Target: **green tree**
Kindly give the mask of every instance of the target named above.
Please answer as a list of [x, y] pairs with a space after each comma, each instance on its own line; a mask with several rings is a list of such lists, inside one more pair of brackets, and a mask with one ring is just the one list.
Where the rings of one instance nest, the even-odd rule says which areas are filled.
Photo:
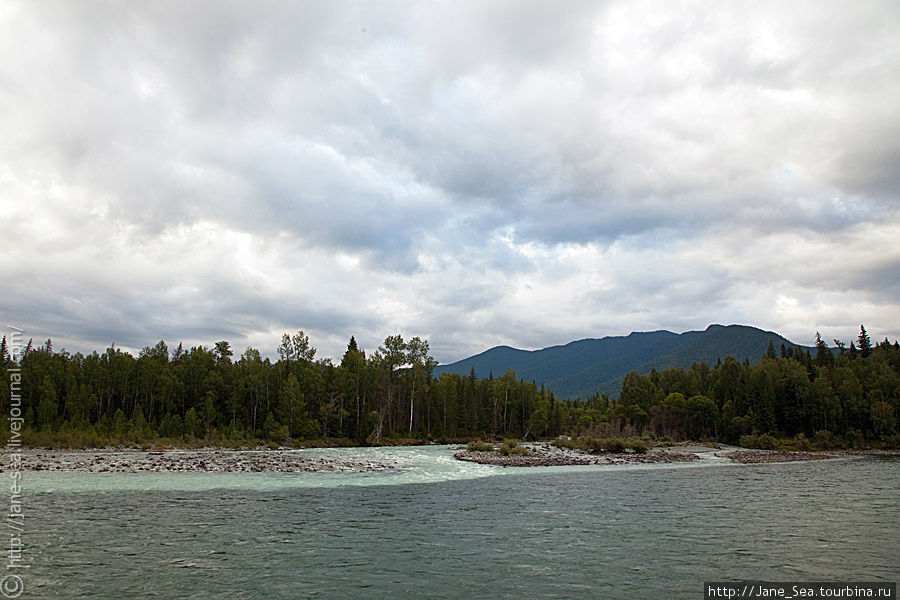
[[718, 422], [718, 409], [715, 401], [703, 395], [697, 395], [689, 398], [686, 402], [686, 410], [690, 426], [690, 430], [688, 434], [691, 438], [708, 437], [717, 436], [718, 432], [717, 424]]
[[648, 376], [640, 375], [635, 371], [631, 371], [626, 376], [623, 382], [622, 390], [619, 399], [619, 403], [624, 406], [637, 406], [646, 411], [656, 399], [657, 389]]
[[755, 415], [754, 428], [763, 433], [768, 433], [774, 431], [776, 427], [775, 402], [776, 401], [774, 381], [775, 376], [769, 368], [758, 367], [753, 373], [751, 385], [751, 402]]
[[140, 442], [151, 438], [153, 432], [142, 411], [137, 411], [137, 413], [132, 420], [129, 435], [134, 441]]
[[195, 408], [191, 407], [185, 415], [184, 422], [185, 434], [192, 438], [202, 437], [202, 424], [198, 414]]
[[168, 347], [165, 342], [166, 341], [161, 340], [153, 347], [146, 346], [139, 354], [139, 357], [146, 356], [161, 363], [167, 363], [169, 360], [169, 354]]
[[386, 376], [386, 394], [381, 404], [381, 408], [378, 412], [379, 417], [376, 429], [373, 433], [373, 438], [378, 442], [381, 438], [386, 424], [389, 430], [393, 430], [393, 400], [395, 385], [395, 376], [397, 369], [403, 365], [407, 359], [406, 350], [406, 344], [400, 334], [386, 337], [383, 345], [375, 352], [374, 359], [379, 365], [382, 371]]
[[277, 421], [273, 413], [269, 412], [267, 416], [263, 425], [264, 432], [268, 438], [273, 439], [277, 436], [281, 427]]
[[302, 361], [313, 362], [317, 349], [311, 346], [308, 336], [301, 329], [297, 333], [292, 336], [286, 333], [283, 334], [281, 344], [278, 348], [279, 359], [283, 361], [292, 362], [298, 362]]
[[865, 327], [861, 324], [860, 329], [860, 333], [858, 339], [858, 348], [861, 358], [868, 358], [872, 353], [872, 346], [871, 341], [866, 331]]
[[820, 336], [819, 331], [816, 334], [816, 341], [815, 346], [816, 350], [815, 365], [821, 368], [832, 366], [834, 361], [834, 357], [832, 353]]
[[288, 432], [291, 437], [305, 437], [310, 434], [307, 413], [305, 409], [303, 395], [301, 391], [299, 382], [293, 372], [289, 373], [282, 386], [280, 397], [279, 414], [279, 421], [288, 426]]
[[213, 351], [215, 355], [217, 364], [230, 364], [233, 351], [231, 350], [229, 342], [225, 341], [219, 341], [215, 343], [215, 347]]
[[216, 408], [215, 395], [213, 391], [207, 391], [205, 397], [203, 416], [204, 425], [207, 431], [212, 430], [215, 426], [217, 419], [218, 412]]
[[871, 410], [871, 415], [875, 434], [879, 436], [891, 434], [895, 431], [896, 421], [894, 414], [894, 407], [883, 401], [872, 403]]
[[114, 414], [112, 425], [112, 432], [117, 436], [122, 437], [127, 433], [129, 426], [127, 418], [121, 408], [118, 408]]
[[353, 401], [354, 414], [353, 437], [360, 441], [365, 440], [364, 429], [361, 422], [364, 414], [366, 385], [368, 374], [365, 352], [359, 349], [355, 339], [352, 335], [347, 349], [342, 357], [341, 366], [347, 372], [353, 387], [348, 391]]
[[658, 407], [651, 408], [651, 414], [655, 413], [659, 421], [658, 433], [668, 436], [681, 436], [685, 435], [685, 421], [687, 417], [687, 407], [685, 395], [680, 392], [670, 392], [663, 401], [659, 410], [652, 410]]
[[57, 392], [52, 380], [49, 376], [44, 376], [40, 391], [40, 397], [37, 414], [39, 425], [42, 430], [51, 431], [55, 428], [58, 413]]
[[232, 417], [231, 423], [233, 428], [237, 423], [237, 412], [246, 410], [248, 419], [245, 423], [254, 433], [257, 429], [260, 407], [264, 405], [264, 410], [268, 410], [269, 399], [268, 388], [268, 359], [263, 361], [260, 353], [256, 348], [248, 347], [237, 364], [237, 390], [228, 403]]
[[416, 391], [429, 383], [434, 369], [437, 363], [429, 353], [429, 342], [413, 336], [406, 344], [406, 356], [405, 361], [409, 366], [407, 377], [410, 383], [409, 420], [409, 433], [412, 433], [414, 426], [414, 408]]
[[715, 398], [720, 406], [726, 402], [731, 401], [738, 407], [742, 406], [744, 400], [740, 396], [741, 365], [731, 356], [727, 356], [725, 360], [715, 369], [716, 381], [714, 385], [714, 392]]

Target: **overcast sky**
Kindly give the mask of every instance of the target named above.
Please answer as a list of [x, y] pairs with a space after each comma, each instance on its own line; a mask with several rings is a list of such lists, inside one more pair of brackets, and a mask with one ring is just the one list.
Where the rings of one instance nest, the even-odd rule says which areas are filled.
[[500, 343], [530, 349], [632, 331], [701, 329], [712, 323], [754, 325], [811, 345], [815, 334], [850, 341], [864, 322], [874, 340], [900, 337], [900, 9], [897, 0], [856, 2], [464, 1], [118, 2], [5, 0], [0, 7], [0, 320], [71, 351], [102, 351], [111, 343], [134, 352], [163, 338], [173, 347], [230, 340], [237, 356], [250, 345], [272, 356], [283, 332], [307, 331], [320, 356], [340, 357], [351, 334], [370, 352], [389, 334], [428, 338], [435, 358], [446, 364]]

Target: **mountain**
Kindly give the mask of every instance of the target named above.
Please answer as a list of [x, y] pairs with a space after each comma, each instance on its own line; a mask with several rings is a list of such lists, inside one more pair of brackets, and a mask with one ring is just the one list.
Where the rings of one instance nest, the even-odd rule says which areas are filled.
[[786, 347], [800, 347], [778, 334], [745, 325], [711, 325], [704, 331], [690, 331], [679, 334], [667, 331], [637, 332], [622, 336], [578, 340], [567, 344], [531, 351], [499, 346], [451, 364], [437, 366], [434, 374], [448, 373], [469, 374], [473, 369], [478, 377], [499, 376], [512, 368], [520, 379], [546, 385], [560, 398], [586, 397], [597, 392], [617, 397], [625, 375], [632, 370], [642, 374], [675, 367], [689, 368], [694, 362], [705, 362], [712, 366], [720, 359], [730, 355], [741, 361], [746, 359], [755, 364], [766, 352], [770, 339], [778, 352], [783, 343]]

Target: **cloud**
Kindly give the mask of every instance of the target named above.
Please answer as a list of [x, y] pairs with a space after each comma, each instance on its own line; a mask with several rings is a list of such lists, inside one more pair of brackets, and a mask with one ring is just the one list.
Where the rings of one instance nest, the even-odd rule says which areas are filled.
[[391, 332], [428, 337], [438, 358], [448, 362], [498, 343], [530, 348], [635, 330], [703, 328], [711, 322], [751, 323], [808, 342], [816, 330], [846, 339], [865, 321], [874, 337], [897, 336], [900, 212], [897, 202], [900, 87], [895, 39], [900, 12], [894, 2], [712, 3], [568, 2], [562, 7], [536, 2], [340, 5], [312, 2], [117, 3], [6, 2], [0, 13], [0, 136], [2, 318], [83, 351], [114, 342], [135, 349], [162, 339], [208, 344], [223, 338], [271, 353], [282, 332], [305, 328], [324, 355], [338, 357], [351, 334], [371, 351]]

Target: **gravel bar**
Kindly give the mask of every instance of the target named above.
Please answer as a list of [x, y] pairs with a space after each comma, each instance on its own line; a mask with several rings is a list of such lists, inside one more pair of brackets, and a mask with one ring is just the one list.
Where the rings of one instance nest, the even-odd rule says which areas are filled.
[[[301, 452], [278, 450], [177, 450], [155, 451], [127, 450], [66, 450], [24, 449], [21, 453], [21, 471], [91, 472], [100, 473], [182, 472], [374, 472], [391, 470], [397, 468], [393, 464], [349, 457], [340, 458], [317, 456], [308, 456]], [[8, 462], [2, 467], [9, 468]]]
[[698, 460], [697, 454], [658, 449], [645, 453], [591, 454], [580, 450], [559, 448], [548, 444], [530, 444], [522, 446], [528, 450], [527, 454], [516, 454], [504, 455], [497, 452], [472, 452], [465, 450], [455, 453], [454, 457], [458, 460], [505, 467], [560, 466], [585, 465], [644, 464], [687, 462]]

